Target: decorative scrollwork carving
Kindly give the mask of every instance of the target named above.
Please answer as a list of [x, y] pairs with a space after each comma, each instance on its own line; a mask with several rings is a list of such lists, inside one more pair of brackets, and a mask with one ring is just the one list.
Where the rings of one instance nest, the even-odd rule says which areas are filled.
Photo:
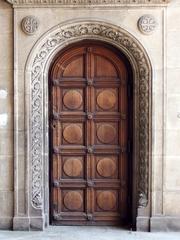
[[139, 205], [144, 207], [147, 205], [148, 201], [149, 155], [149, 132], [150, 124], [149, 120], [150, 102], [151, 66], [145, 50], [133, 36], [126, 31], [113, 25], [102, 22], [83, 22], [75, 23], [64, 26], [57, 26], [49, 35], [45, 37], [36, 49], [36, 54], [33, 60], [31, 76], [31, 117], [30, 119], [31, 123], [31, 137], [30, 141], [31, 147], [31, 151], [30, 155], [32, 171], [31, 178], [32, 176], [32, 204], [34, 208], [42, 208], [43, 202], [43, 166], [43, 125], [44, 121], [43, 116], [43, 96], [42, 92], [43, 86], [44, 67], [48, 59], [58, 47], [67, 45], [68, 41], [71, 41], [79, 39], [98, 39], [102, 41], [108, 42], [116, 46], [126, 52], [126, 54], [136, 62], [136, 67], [137, 76], [136, 83], [134, 84], [137, 95], [139, 105], [137, 106], [135, 119], [138, 131], [137, 140], [139, 144], [138, 157], [137, 155], [138, 163], [138, 173], [139, 177], [138, 182]]

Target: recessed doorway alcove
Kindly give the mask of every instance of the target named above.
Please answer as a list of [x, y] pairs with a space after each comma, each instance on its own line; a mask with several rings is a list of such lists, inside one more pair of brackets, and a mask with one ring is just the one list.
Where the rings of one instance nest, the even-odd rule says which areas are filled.
[[[25, 139], [26, 153], [26, 168], [25, 173], [26, 179], [25, 202], [27, 217], [22, 216], [15, 210], [14, 225], [14, 229], [18, 229], [23, 225], [25, 229], [42, 229], [49, 224], [49, 128], [49, 89], [48, 85], [49, 71], [52, 63], [59, 52], [63, 51], [66, 47], [84, 40], [101, 42], [110, 46], [120, 52], [127, 58], [132, 70], [132, 90], [133, 100], [132, 113], [133, 117], [132, 124], [133, 128], [132, 141], [132, 173], [133, 177], [132, 186], [132, 212], [133, 226], [141, 227], [141, 223], [147, 229], [149, 225], [150, 193], [150, 182], [151, 146], [151, 95], [152, 67], [147, 52], [138, 40], [134, 36], [124, 29], [118, 26], [100, 21], [82, 20], [75, 22], [67, 22], [56, 26], [43, 35], [36, 43], [31, 52], [26, 63], [25, 76], [25, 111], [26, 135]], [[15, 200], [15, 206], [17, 210], [21, 195], [17, 188]], [[18, 179], [18, 172], [15, 172], [15, 179]], [[18, 131], [18, 124], [15, 129]]]

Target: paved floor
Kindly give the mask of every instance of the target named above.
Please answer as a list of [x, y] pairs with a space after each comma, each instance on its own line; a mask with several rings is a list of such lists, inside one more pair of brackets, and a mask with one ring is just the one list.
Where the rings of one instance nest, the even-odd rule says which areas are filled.
[[132, 232], [127, 230], [123, 230], [115, 227], [79, 227], [75, 226], [77, 227], [50, 227], [46, 230], [43, 232], [32, 232], [4, 231], [0, 231], [0, 240], [180, 240], [180, 233], [150, 233], [136, 232]]

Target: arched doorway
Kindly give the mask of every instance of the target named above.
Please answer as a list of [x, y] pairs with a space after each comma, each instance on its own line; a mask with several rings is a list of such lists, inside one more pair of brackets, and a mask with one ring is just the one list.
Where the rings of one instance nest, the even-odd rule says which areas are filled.
[[[15, 213], [13, 221], [13, 229], [18, 229], [22, 221], [26, 229], [42, 229], [49, 224], [49, 126], [49, 87], [48, 82], [50, 66], [57, 53], [66, 47], [83, 40], [93, 40], [103, 42], [115, 47], [125, 55], [129, 61], [133, 72], [133, 141], [132, 158], [133, 180], [132, 193], [133, 225], [140, 229], [148, 229], [150, 221], [151, 207], [150, 187], [151, 179], [151, 133], [152, 129], [151, 122], [152, 111], [151, 107], [152, 95], [151, 91], [152, 73], [152, 66], [148, 54], [140, 42], [130, 33], [121, 27], [102, 21], [98, 21], [86, 19], [75, 22], [66, 22], [55, 26], [43, 35], [37, 42], [32, 49], [27, 60], [25, 70], [25, 86], [24, 101], [20, 98], [25, 107], [25, 134], [23, 138], [26, 147], [25, 162], [24, 169], [15, 172], [15, 181], [18, 182], [18, 174], [23, 174], [26, 179], [26, 188], [24, 191], [24, 196], [26, 215], [22, 218], [21, 212], [18, 211], [20, 202], [16, 199], [21, 199], [22, 195], [17, 191], [15, 195]], [[16, 155], [16, 164], [21, 162], [21, 155]], [[19, 124], [15, 124], [16, 131], [21, 131]], [[18, 135], [16, 135], [16, 142], [22, 142]]]
[[49, 86], [50, 138], [50, 216], [51, 223], [57, 225], [123, 225], [129, 223], [131, 219], [132, 211], [131, 197], [132, 191], [132, 166], [131, 162], [132, 128], [132, 102], [133, 98], [132, 87], [132, 76], [130, 65], [127, 60], [121, 52], [115, 48], [105, 43], [92, 41], [82, 41], [62, 50], [55, 59], [50, 69], [49, 80]]

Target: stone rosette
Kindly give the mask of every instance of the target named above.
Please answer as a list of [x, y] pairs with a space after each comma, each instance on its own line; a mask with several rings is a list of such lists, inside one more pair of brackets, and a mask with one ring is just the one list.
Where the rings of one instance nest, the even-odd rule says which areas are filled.
[[23, 18], [21, 24], [21, 25], [23, 32], [27, 34], [27, 35], [31, 35], [36, 34], [34, 33], [38, 30], [39, 24], [39, 22], [37, 18], [33, 16], [27, 16]]
[[157, 21], [156, 18], [152, 15], [147, 14], [142, 16], [141, 16], [138, 21], [138, 27], [141, 33], [146, 34], [144, 35], [149, 35], [153, 33], [156, 29], [158, 24], [157, 25]]

